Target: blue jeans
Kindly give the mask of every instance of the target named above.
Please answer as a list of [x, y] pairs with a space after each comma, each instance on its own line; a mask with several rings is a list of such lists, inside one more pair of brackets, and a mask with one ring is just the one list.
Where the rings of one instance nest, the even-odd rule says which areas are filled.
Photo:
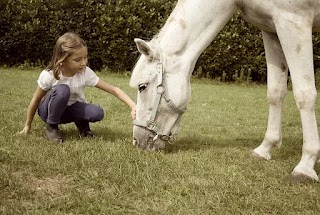
[[73, 122], [77, 123], [82, 122], [87, 123], [92, 122], [96, 122], [102, 120], [104, 116], [104, 110], [100, 107], [96, 105], [87, 103], [77, 102], [69, 106], [67, 104], [70, 97], [70, 88], [66, 85], [62, 84], [57, 86], [49, 92], [40, 104], [38, 108], [38, 113], [42, 120], [49, 124], [64, 124]]

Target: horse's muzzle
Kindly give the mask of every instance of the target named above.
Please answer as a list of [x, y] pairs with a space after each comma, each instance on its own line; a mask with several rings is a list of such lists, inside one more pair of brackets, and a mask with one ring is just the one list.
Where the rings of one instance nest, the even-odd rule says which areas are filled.
[[156, 134], [153, 132], [149, 130], [138, 126], [134, 126], [133, 133], [133, 145], [139, 146], [138, 147], [146, 150], [155, 151], [163, 150], [165, 148], [166, 142], [166, 141], [156, 138]]

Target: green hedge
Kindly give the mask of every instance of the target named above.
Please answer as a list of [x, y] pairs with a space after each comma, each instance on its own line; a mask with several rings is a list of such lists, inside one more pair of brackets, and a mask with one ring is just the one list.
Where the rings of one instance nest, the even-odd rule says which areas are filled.
[[161, 26], [168, 15], [174, 6], [174, 2], [167, 0], [155, 1], [133, 0], [51, 0], [24, 0], [20, 1], [12, 0], [8, 0], [1, 4], [1, 9], [0, 25], [6, 27], [1, 29], [0, 36], [1, 64], [14, 65], [26, 62], [34, 62], [47, 63], [50, 58], [55, 40], [61, 35], [68, 31], [74, 31], [81, 35], [87, 42], [89, 47], [90, 61], [90, 66], [97, 70], [106, 67], [112, 70], [122, 71], [131, 69], [138, 56], [133, 39], [138, 36], [149, 40]]
[[[176, 4], [176, 0], [53, 0], [1, 0], [0, 5], [0, 65], [6, 65], [10, 66], [28, 63], [28, 64], [44, 66], [49, 61], [55, 41], [59, 36], [68, 31], [78, 32], [87, 41], [89, 48], [89, 64], [93, 69], [98, 70], [106, 68], [113, 71], [131, 71], [139, 55], [133, 41], [136, 36], [147, 40], [152, 38], [160, 29]], [[246, 23], [238, 13], [232, 19], [219, 35], [200, 57], [195, 67], [194, 76], [218, 79], [224, 81], [245, 81], [266, 82], [266, 67], [263, 46], [260, 31], [256, 28]], [[319, 51], [315, 48], [315, 54], [319, 56]], [[319, 38], [315, 37], [315, 41], [317, 44]]]

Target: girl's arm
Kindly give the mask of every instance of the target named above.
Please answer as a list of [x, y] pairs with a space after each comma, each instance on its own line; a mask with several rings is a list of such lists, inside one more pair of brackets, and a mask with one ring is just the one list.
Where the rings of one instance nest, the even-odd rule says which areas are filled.
[[28, 107], [27, 114], [27, 118], [23, 130], [18, 133], [21, 134], [25, 134], [29, 133], [34, 116], [40, 102], [43, 97], [45, 96], [46, 92], [47, 91], [42, 90], [38, 85], [37, 88], [30, 103]]
[[136, 115], [136, 104], [132, 100], [125, 92], [118, 88], [112, 85], [107, 83], [100, 79], [96, 86], [98, 88], [113, 95], [119, 99], [120, 100], [127, 104], [131, 109], [132, 110], [131, 113], [132, 118], [135, 119]]

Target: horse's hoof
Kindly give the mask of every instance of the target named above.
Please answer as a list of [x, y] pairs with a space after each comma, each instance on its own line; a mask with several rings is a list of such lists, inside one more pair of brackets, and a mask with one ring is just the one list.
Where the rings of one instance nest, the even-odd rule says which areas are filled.
[[271, 159], [271, 155], [268, 153], [263, 154], [259, 153], [254, 150], [252, 150], [251, 153], [251, 157], [256, 158], [254, 159], [269, 160]]
[[301, 173], [292, 172], [288, 177], [288, 179], [291, 184], [295, 184], [310, 183], [315, 183], [319, 181], [317, 180], [319, 180], [317, 175], [313, 176], [308, 175]]

